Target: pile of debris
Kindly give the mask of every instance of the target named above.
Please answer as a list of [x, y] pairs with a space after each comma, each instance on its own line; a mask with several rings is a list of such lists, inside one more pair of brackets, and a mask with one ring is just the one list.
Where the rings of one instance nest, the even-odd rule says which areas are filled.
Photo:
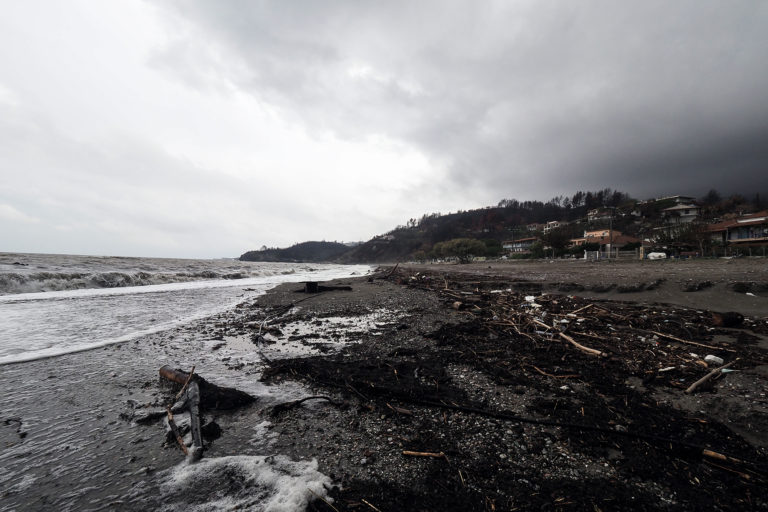
[[[664, 304], [646, 305], [629, 302], [591, 300], [575, 296], [554, 294], [529, 295], [506, 288], [504, 283], [492, 278], [455, 279], [450, 282], [445, 274], [435, 275], [420, 273], [409, 275], [402, 273], [394, 277], [398, 283], [438, 293], [452, 308], [467, 313], [466, 323], [475, 323], [493, 335], [507, 338], [515, 344], [491, 357], [475, 356], [485, 364], [498, 368], [498, 375], [507, 374], [510, 381], [517, 378], [504, 368], [525, 368], [549, 377], [563, 379], [587, 377], [595, 366], [610, 368], [611, 374], [641, 376], [643, 382], [685, 389], [689, 393], [707, 388], [701, 382], [694, 386], [687, 384], [711, 366], [722, 366], [707, 378], [707, 387], [723, 377], [738, 359], [742, 368], [766, 363], [766, 351], [755, 346], [761, 335], [768, 334], [768, 322], [745, 318], [740, 313], [699, 311]], [[558, 367], [557, 375], [543, 371], [539, 366], [550, 362]], [[596, 385], [609, 378], [608, 372], [598, 372]], [[731, 337], [737, 343], [713, 342], [716, 338]], [[452, 337], [449, 329], [436, 337]], [[573, 357], [573, 349], [587, 357]], [[522, 350], [526, 352], [525, 356], [512, 358]], [[584, 372], [584, 365], [591, 367]]]
[[[720, 509], [735, 509], [767, 502], [768, 469], [766, 445], [747, 441], [738, 429], [766, 432], [768, 414], [749, 416], [754, 425], [698, 410], [684, 409], [672, 401], [677, 397], [699, 400], [725, 391], [723, 383], [742, 378], [758, 366], [768, 364], [768, 352], [760, 346], [768, 332], [766, 319], [745, 318], [737, 313], [718, 313], [660, 304], [649, 305], [516, 291], [500, 276], [411, 272], [396, 269], [383, 276], [392, 284], [438, 296], [453, 319], [418, 337], [419, 325], [381, 337], [362, 339], [339, 355], [271, 361], [263, 380], [300, 379], [322, 390], [333, 390], [354, 406], [332, 413], [352, 429], [359, 425], [366, 433], [337, 433], [350, 442], [380, 430], [388, 445], [365, 450], [380, 457], [371, 470], [394, 479], [389, 444], [398, 439], [401, 457], [435, 460], [428, 466], [430, 482], [437, 482], [441, 492], [419, 487], [420, 479], [414, 474], [407, 489], [393, 487], [392, 480], [373, 487], [366, 481], [349, 481], [333, 496], [350, 509], [366, 509], [366, 502], [427, 509], [449, 505], [448, 510], [493, 508], [502, 503], [525, 507], [551, 506], [566, 508], [584, 498], [583, 508], [618, 505], [622, 499], [643, 494], [649, 508], [656, 509], [648, 482], [658, 482], [673, 492], [676, 503], [707, 503]], [[539, 466], [552, 442], [572, 459], [605, 466], [610, 479], [589, 472], [574, 474], [602, 490], [599, 498], [583, 486], [551, 474], [555, 463]], [[733, 396], [734, 406], [749, 409], [751, 400]], [[525, 459], [502, 464], [516, 453], [526, 453]], [[487, 440], [504, 443], [504, 448], [492, 445]]]

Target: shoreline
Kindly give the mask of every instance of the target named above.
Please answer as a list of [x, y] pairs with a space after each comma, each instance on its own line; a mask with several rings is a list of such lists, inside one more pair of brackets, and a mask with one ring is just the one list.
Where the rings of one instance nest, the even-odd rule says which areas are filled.
[[[77, 495], [67, 500], [80, 508], [140, 510], [154, 491], [162, 499], [161, 482], [184, 461], [179, 449], [163, 448], [164, 430], [161, 423], [135, 424], [129, 415], [167, 402], [168, 392], [157, 384], [157, 371], [163, 363], [187, 369], [194, 364], [201, 375], [218, 384], [231, 386], [259, 396], [257, 404], [237, 411], [209, 413], [223, 429], [221, 437], [211, 442], [203, 460], [217, 461], [233, 456], [283, 455], [296, 462], [317, 460], [317, 469], [338, 486], [329, 493], [337, 510], [365, 510], [364, 499], [381, 510], [485, 510], [492, 502], [497, 510], [546, 506], [581, 509], [641, 508], [690, 510], [714, 504], [722, 509], [743, 509], [745, 494], [756, 509], [768, 507], [763, 477], [754, 467], [728, 466], [719, 470], [700, 457], [676, 451], [672, 459], [658, 446], [620, 435], [589, 434], [544, 422], [582, 422], [670, 437], [751, 460], [767, 456], [768, 423], [766, 333], [756, 326], [709, 335], [705, 329], [695, 331], [697, 340], [739, 351], [742, 361], [710, 391], [687, 396], [679, 386], [708, 371], [687, 355], [694, 348], [666, 340], [651, 348], [692, 360], [648, 383], [644, 371], [650, 361], [628, 366], [621, 354], [641, 354], [628, 344], [610, 357], [596, 360], [563, 343], [535, 342], [488, 327], [488, 319], [452, 305], [455, 301], [443, 288], [486, 310], [500, 295], [522, 305], [527, 294], [538, 296], [549, 288], [498, 294], [490, 291], [534, 283], [578, 282], [587, 287], [611, 277], [610, 272], [564, 280], [573, 267], [540, 266], [511, 265], [506, 273], [482, 265], [452, 266], [449, 271], [403, 266], [388, 279], [353, 278], [328, 281], [351, 289], [304, 295], [296, 283], [284, 284], [225, 313], [137, 340], [92, 351], [4, 367], [0, 385], [14, 391], [0, 423], [3, 441], [0, 460], [13, 462], [10, 470], [39, 465], [40, 470], [22, 469], [31, 478], [14, 477], [0, 487], [11, 507], [34, 508], [59, 503], [61, 493]], [[671, 288], [708, 273], [719, 294], [732, 282], [765, 282], [761, 269], [740, 265], [722, 276], [719, 268], [683, 272], [664, 283]], [[637, 293], [646, 299], [611, 303], [611, 293], [598, 297], [605, 308], [628, 317], [658, 297], [646, 290]], [[672, 306], [656, 306], [655, 310], [684, 320], [689, 331], [702, 322], [694, 311]], [[530, 423], [434, 405], [441, 401], [538, 421]], [[276, 414], [273, 406], [314, 395], [326, 395], [339, 405], [316, 399]], [[575, 310], [590, 302], [561, 292], [550, 296]], [[256, 347], [250, 339], [264, 320], [268, 319], [268, 343]], [[624, 267], [618, 284], [650, 280], [644, 272], [630, 275]], [[105, 487], [90, 489], [82, 483], [82, 467]], [[62, 465], [71, 469], [52, 479], [44, 473]], [[200, 505], [173, 494], [170, 504]], [[315, 499], [309, 510], [331, 510], [324, 502]], [[708, 310], [725, 303], [713, 293]], [[753, 333], [757, 340], [738, 341], [739, 333]], [[683, 474], [694, 475], [702, 484], [686, 483]], [[404, 450], [437, 456], [403, 455]], [[658, 422], [650, 431], [645, 416]], [[599, 341], [585, 339], [582, 343], [598, 346]], [[751, 475], [751, 482], [732, 471]], [[272, 364], [257, 355], [260, 348]], [[20, 424], [5, 422], [18, 415]]]

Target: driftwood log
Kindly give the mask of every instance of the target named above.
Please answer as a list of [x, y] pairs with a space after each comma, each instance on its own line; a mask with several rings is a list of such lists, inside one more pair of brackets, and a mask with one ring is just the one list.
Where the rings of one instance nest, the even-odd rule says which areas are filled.
[[[204, 452], [200, 419], [202, 410], [223, 409], [231, 409], [253, 403], [256, 399], [248, 394], [233, 388], [220, 387], [210, 383], [198, 375], [194, 373], [194, 368], [188, 373], [165, 365], [158, 370], [160, 377], [182, 386], [176, 397], [178, 401], [173, 407], [168, 409], [169, 424], [177, 440], [186, 454], [194, 460], [199, 460]], [[192, 445], [188, 451], [175, 425], [171, 411], [177, 411], [187, 409], [190, 414], [190, 429], [192, 437]]]
[[305, 281], [304, 284], [304, 288], [295, 292], [311, 294], [322, 292], [333, 291], [351, 291], [353, 287], [346, 285], [321, 285], [315, 281]]
[[190, 373], [175, 369], [165, 364], [159, 371], [160, 377], [183, 386], [188, 381], [197, 383], [199, 389], [200, 407], [204, 410], [228, 410], [237, 408], [254, 403], [257, 399], [246, 393], [236, 389], [218, 386], [209, 382], [197, 374], [193, 374], [190, 380]]

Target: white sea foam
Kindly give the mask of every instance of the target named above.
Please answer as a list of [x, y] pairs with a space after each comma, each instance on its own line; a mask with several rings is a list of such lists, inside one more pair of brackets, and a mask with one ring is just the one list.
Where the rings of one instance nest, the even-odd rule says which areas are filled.
[[165, 473], [161, 486], [163, 509], [169, 512], [243, 510], [258, 512], [293, 512], [305, 510], [308, 504], [319, 495], [330, 502], [326, 490], [332, 483], [329, 477], [318, 471], [318, 461], [293, 461], [282, 455], [272, 456], [232, 456], [204, 459], [196, 463], [183, 463]]

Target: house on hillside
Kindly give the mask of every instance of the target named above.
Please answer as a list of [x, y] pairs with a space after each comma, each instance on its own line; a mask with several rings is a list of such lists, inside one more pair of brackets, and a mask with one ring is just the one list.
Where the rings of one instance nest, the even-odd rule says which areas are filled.
[[690, 223], [698, 219], [701, 213], [701, 207], [693, 204], [679, 204], [662, 210], [663, 219], [668, 224], [685, 224]]
[[587, 211], [587, 218], [588, 222], [593, 222], [605, 220], [609, 220], [612, 216], [612, 210], [608, 208], [598, 208]]
[[514, 253], [518, 254], [530, 252], [531, 246], [537, 242], [538, 238], [534, 237], [530, 237], [526, 238], [522, 238], [517, 240], [504, 241], [502, 244], [503, 249], [510, 253]]
[[742, 216], [707, 226], [707, 231], [714, 242], [718, 242], [724, 245], [728, 244], [744, 246], [763, 246], [768, 245], [768, 210]]
[[661, 202], [671, 202], [676, 205], [683, 204], [689, 204], [696, 200], [692, 197], [679, 195], [675, 195], [673, 196], [669, 196], [658, 198], [653, 198], [637, 202], [637, 205], [644, 205]]
[[614, 247], [620, 247], [632, 243], [639, 243], [640, 239], [624, 234], [617, 230], [604, 229], [604, 230], [585, 231], [583, 237], [570, 240], [572, 246], [578, 246], [588, 244], [600, 244], [601, 250], [612, 243]]
[[565, 222], [557, 221], [550, 221], [546, 223], [546, 224], [543, 228], [543, 232], [546, 234], [553, 230], [561, 227], [567, 224]]
[[678, 195], [668, 196], [657, 199], [657, 201], [673, 201], [677, 205], [685, 204], [689, 204], [693, 203], [694, 199], [693, 197]]
[[532, 232], [542, 231], [545, 226], [544, 224], [536, 223], [532, 223], [527, 225], [526, 226], [527, 231]]

